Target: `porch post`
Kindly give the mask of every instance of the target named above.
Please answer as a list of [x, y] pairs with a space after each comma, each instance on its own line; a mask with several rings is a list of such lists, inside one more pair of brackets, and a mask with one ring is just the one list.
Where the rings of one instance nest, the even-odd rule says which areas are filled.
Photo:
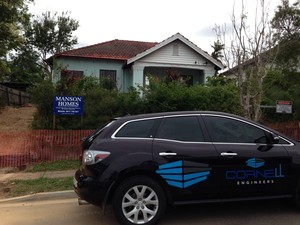
[[133, 66], [133, 81], [132, 85], [133, 87], [138, 89], [139, 86], [143, 86], [144, 84], [144, 66], [134, 65]]
[[208, 83], [207, 82], [207, 78], [210, 77], [214, 76], [215, 72], [214, 70], [204, 70], [204, 84]]

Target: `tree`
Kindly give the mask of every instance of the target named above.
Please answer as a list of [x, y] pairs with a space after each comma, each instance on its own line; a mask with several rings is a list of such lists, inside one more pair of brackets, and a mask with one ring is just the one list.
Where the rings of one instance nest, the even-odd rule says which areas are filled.
[[35, 83], [39, 82], [44, 79], [44, 72], [42, 67], [38, 64], [39, 60], [39, 56], [37, 52], [32, 49], [27, 47], [28, 46], [23, 46], [17, 53], [11, 54], [10, 55], [10, 60], [8, 64], [10, 68], [10, 73], [8, 79], [11, 82], [20, 82], [28, 85], [29, 86], [33, 85]]
[[271, 22], [272, 27], [275, 31], [273, 41], [279, 46], [279, 50], [277, 60], [277, 65], [281, 67], [284, 70], [297, 70], [300, 65], [299, 59], [300, 55], [300, 44], [299, 46], [300, 38], [300, 0], [299, 0], [290, 6], [289, 1], [287, 0], [282, 0], [282, 5], [278, 6], [274, 17]]
[[226, 25], [222, 26], [216, 26], [215, 31], [218, 41], [225, 46], [223, 53], [224, 57], [224, 63], [236, 79], [239, 90], [239, 100], [243, 113], [244, 117], [257, 121], [260, 119], [261, 113], [260, 105], [262, 100], [263, 92], [263, 81], [268, 71], [272, 67], [274, 60], [274, 56], [271, 43], [270, 39], [272, 35], [269, 24], [268, 15], [268, 11], [264, 0], [257, 1], [254, 23], [254, 29], [251, 29], [251, 23], [248, 22], [248, 14], [245, 10], [245, 2], [241, 1], [241, 10], [238, 17], [234, 9], [231, 17], [232, 33], [230, 42], [228, 43], [226, 39], [226, 35], [227, 29]]
[[221, 61], [224, 56], [223, 55], [223, 51], [225, 47], [225, 44], [223, 44], [219, 41], [221, 40], [217, 40], [217, 41], [213, 43], [215, 44], [211, 46], [214, 50], [211, 55], [213, 58]]
[[28, 9], [27, 4], [34, 1], [32, 0], [1, 0], [0, 5], [0, 79], [10, 71], [7, 65], [6, 58], [7, 53], [11, 50], [14, 50], [21, 46], [24, 41], [22, 34], [22, 29], [23, 25], [29, 18]]
[[265, 96], [264, 95], [265, 104], [274, 104], [276, 100], [284, 99], [285, 100], [289, 100], [293, 102], [293, 113], [290, 115], [274, 114], [274, 111], [270, 112], [270, 110], [265, 110], [264, 115], [267, 119], [286, 120], [299, 120], [300, 116], [300, 102], [299, 98], [300, 92], [299, 88], [300, 84], [300, 74], [299, 70], [300, 64], [299, 57], [300, 59], [300, 2], [299, 0], [291, 6], [288, 0], [283, 0], [281, 5], [278, 6], [271, 23], [274, 30], [273, 41], [278, 47], [278, 51], [276, 61], [276, 66], [268, 75], [264, 82]]
[[26, 28], [25, 37], [26, 35], [28, 45], [32, 46], [32, 49], [36, 50], [39, 55], [40, 60], [39, 61], [41, 65], [48, 74], [51, 75], [51, 71], [45, 61], [49, 55], [53, 55], [59, 52], [69, 50], [77, 43], [77, 37], [73, 36], [73, 32], [76, 31], [79, 26], [79, 22], [74, 19], [70, 18], [69, 12], [63, 12], [59, 15], [58, 13], [45, 12], [40, 16], [35, 16], [30, 23]]

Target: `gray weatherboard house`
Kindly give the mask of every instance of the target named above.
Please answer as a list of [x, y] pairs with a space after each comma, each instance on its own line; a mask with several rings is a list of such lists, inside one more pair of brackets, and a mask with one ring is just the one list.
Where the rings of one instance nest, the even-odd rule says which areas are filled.
[[146, 75], [150, 74], [154, 76], [163, 77], [167, 70], [176, 71], [184, 78], [188, 78], [191, 85], [196, 84], [201, 84], [205, 83], [207, 77], [213, 76], [219, 70], [224, 67], [222, 64], [179, 33], [174, 35], [159, 43], [153, 42], [146, 42], [119, 40], [114, 40], [71, 50], [59, 53], [49, 58], [47, 61], [53, 68], [53, 75], [54, 81], [64, 76], [68, 78], [82, 76], [92, 76], [98, 78], [107, 78], [112, 79], [119, 91], [125, 92], [131, 87], [143, 86], [147, 81]]

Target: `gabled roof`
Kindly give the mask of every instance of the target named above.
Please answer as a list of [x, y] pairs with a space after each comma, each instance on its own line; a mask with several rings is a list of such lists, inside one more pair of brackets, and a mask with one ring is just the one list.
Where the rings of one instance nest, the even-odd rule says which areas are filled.
[[[119, 40], [117, 39], [110, 41], [88, 46], [67, 51], [55, 54], [55, 57], [73, 57], [84, 58], [103, 59], [122, 60], [127, 61], [127, 64], [129, 64], [144, 57], [174, 41], [179, 40], [191, 48], [203, 57], [212, 63], [219, 68], [223, 68], [222, 63], [217, 60], [213, 58], [206, 52], [201, 49], [193, 43], [187, 39], [179, 33], [178, 33], [159, 43], [155, 42], [143, 42], [137, 41]], [[53, 59], [53, 56], [46, 60], [46, 61], [51, 64]]]
[[67, 51], [56, 54], [55, 56], [58, 57], [64, 56], [65, 57], [73, 57], [88, 58], [105, 59], [122, 60], [126, 60], [133, 57], [142, 52], [156, 45], [156, 42], [144, 42], [134, 41], [118, 40], [116, 39], [111, 41], [101, 43], [80, 48]]
[[206, 52], [190, 41], [179, 33], [176, 33], [176, 34], [165, 40], [152, 47], [141, 53], [127, 60], [128, 65], [129, 64], [144, 57], [149, 54], [163, 47], [176, 40], [180, 40], [181, 41], [185, 44], [191, 48], [199, 54], [208, 60], [216, 66], [220, 68], [220, 69], [224, 67], [221, 62], [220, 62], [212, 57]]

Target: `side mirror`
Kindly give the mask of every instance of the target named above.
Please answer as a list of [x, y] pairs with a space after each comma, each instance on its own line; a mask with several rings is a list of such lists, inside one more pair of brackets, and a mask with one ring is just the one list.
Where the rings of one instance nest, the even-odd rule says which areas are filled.
[[278, 144], [280, 139], [276, 134], [272, 133], [270, 133], [271, 143], [272, 144]]

